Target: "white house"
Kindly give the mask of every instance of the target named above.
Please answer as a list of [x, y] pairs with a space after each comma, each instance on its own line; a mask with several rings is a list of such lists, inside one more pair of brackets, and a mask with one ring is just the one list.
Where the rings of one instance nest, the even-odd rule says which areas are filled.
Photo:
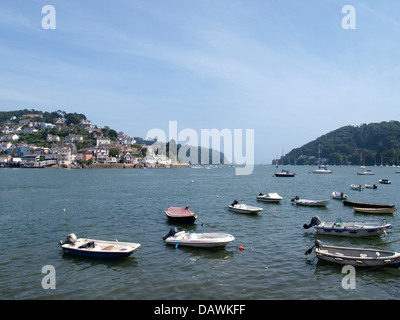
[[3, 142], [5, 143], [0, 143], [0, 151], [5, 151], [10, 148], [12, 147], [12, 143], [10, 142]]
[[62, 147], [58, 149], [58, 152], [57, 161], [59, 165], [64, 165], [69, 166], [71, 163], [71, 149], [68, 147]]
[[96, 142], [96, 146], [98, 147], [103, 144], [109, 144], [107, 145], [111, 144], [111, 140], [108, 138], [97, 138]]
[[1, 140], [5, 141], [9, 141], [18, 140], [19, 138], [20, 137], [16, 134], [12, 134], [14, 135], [7, 135], [0, 138]]

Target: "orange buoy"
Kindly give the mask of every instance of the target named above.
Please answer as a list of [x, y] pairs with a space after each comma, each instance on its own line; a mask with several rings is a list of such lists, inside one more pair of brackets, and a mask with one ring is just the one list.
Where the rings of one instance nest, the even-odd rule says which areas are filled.
[[240, 251], [244, 250], [244, 247], [243, 246], [239, 246], [239, 250], [242, 250]]

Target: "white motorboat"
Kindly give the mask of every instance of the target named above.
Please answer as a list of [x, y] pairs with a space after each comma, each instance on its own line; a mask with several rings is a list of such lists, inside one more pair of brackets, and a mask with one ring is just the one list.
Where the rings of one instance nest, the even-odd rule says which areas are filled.
[[294, 198], [290, 200], [297, 205], [307, 206], [320, 207], [326, 207], [328, 204], [330, 200], [329, 199], [325, 200], [315, 200], [301, 199], [297, 196]]
[[335, 221], [329, 222], [321, 220], [318, 216], [313, 216], [309, 225], [305, 224], [302, 226], [306, 229], [308, 229], [315, 225], [315, 230], [317, 234], [324, 235], [342, 236], [351, 237], [370, 237], [377, 236], [386, 235], [386, 230], [392, 228], [391, 224], [386, 223], [386, 219], [379, 222], [344, 222], [339, 218]]
[[257, 201], [267, 202], [278, 203], [283, 199], [283, 197], [276, 193], [270, 193], [264, 194], [260, 193], [257, 197]]
[[375, 173], [368, 169], [367, 170], [359, 172], [357, 172], [357, 175], [375, 175]]
[[64, 253], [74, 255], [92, 258], [114, 258], [125, 257], [130, 255], [140, 247], [141, 245], [137, 243], [123, 242], [114, 241], [98, 240], [83, 238], [77, 239], [76, 235], [72, 233], [73, 234], [69, 234], [66, 241], [60, 241], [59, 243]]
[[381, 179], [378, 181], [382, 184], [391, 184], [391, 181], [387, 179]]
[[365, 188], [372, 189], [377, 189], [377, 186], [375, 184], [369, 185], [371, 184], [365, 184]]
[[316, 247], [316, 256], [321, 260], [342, 265], [350, 265], [360, 267], [393, 267], [397, 268], [400, 267], [400, 253], [396, 252], [372, 249], [354, 248], [346, 247], [328, 246], [324, 245], [317, 239], [314, 246], [306, 251], [305, 254], [310, 254], [313, 248]]
[[351, 187], [352, 190], [362, 191], [363, 189], [364, 188], [360, 185], [352, 184]]
[[326, 166], [319, 166], [319, 168], [311, 171], [315, 174], [331, 174], [332, 172], [332, 170], [327, 168]]
[[333, 199], [344, 200], [348, 198], [348, 195], [343, 193], [344, 192], [339, 192], [336, 191], [332, 192], [332, 197]]
[[263, 208], [252, 206], [251, 206], [244, 204], [230, 204], [232, 205], [228, 205], [228, 210], [239, 213], [254, 214], [255, 214], [262, 211], [263, 209]]
[[224, 247], [229, 243], [235, 240], [233, 236], [229, 234], [220, 232], [212, 233], [194, 233], [183, 231], [178, 232], [177, 227], [172, 227], [169, 232], [163, 238], [166, 244], [182, 246], [199, 247], [203, 248]]

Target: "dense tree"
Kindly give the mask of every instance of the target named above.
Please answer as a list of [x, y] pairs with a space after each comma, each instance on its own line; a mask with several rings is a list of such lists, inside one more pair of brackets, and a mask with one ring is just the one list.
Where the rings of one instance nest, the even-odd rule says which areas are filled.
[[400, 158], [400, 122], [396, 121], [391, 121], [387, 122], [363, 124], [359, 126], [346, 126], [330, 132], [318, 138], [317, 139], [291, 151], [279, 160], [279, 164], [283, 160], [285, 164], [289, 159], [292, 164], [295, 157], [297, 164], [317, 164], [319, 160], [318, 155], [320, 149], [320, 156], [325, 164], [350, 164], [359, 165], [363, 164], [368, 165], [382, 164], [387, 165], [397, 164], [398, 158]]

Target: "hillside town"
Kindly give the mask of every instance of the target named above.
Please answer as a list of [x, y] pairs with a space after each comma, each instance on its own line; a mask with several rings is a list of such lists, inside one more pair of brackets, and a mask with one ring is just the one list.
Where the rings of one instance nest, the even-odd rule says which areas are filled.
[[60, 111], [51, 113], [51, 118], [47, 112], [45, 116], [39, 113], [28, 113], [18, 116], [14, 115], [0, 123], [0, 167], [51, 168], [165, 168], [187, 166], [190, 164], [182, 164], [173, 159], [169, 159], [166, 154], [158, 154], [158, 150], [155, 146], [156, 139], [143, 139], [139, 137], [131, 137], [122, 132], [118, 132], [107, 127], [102, 128], [90, 122], [84, 115], [70, 114]]

